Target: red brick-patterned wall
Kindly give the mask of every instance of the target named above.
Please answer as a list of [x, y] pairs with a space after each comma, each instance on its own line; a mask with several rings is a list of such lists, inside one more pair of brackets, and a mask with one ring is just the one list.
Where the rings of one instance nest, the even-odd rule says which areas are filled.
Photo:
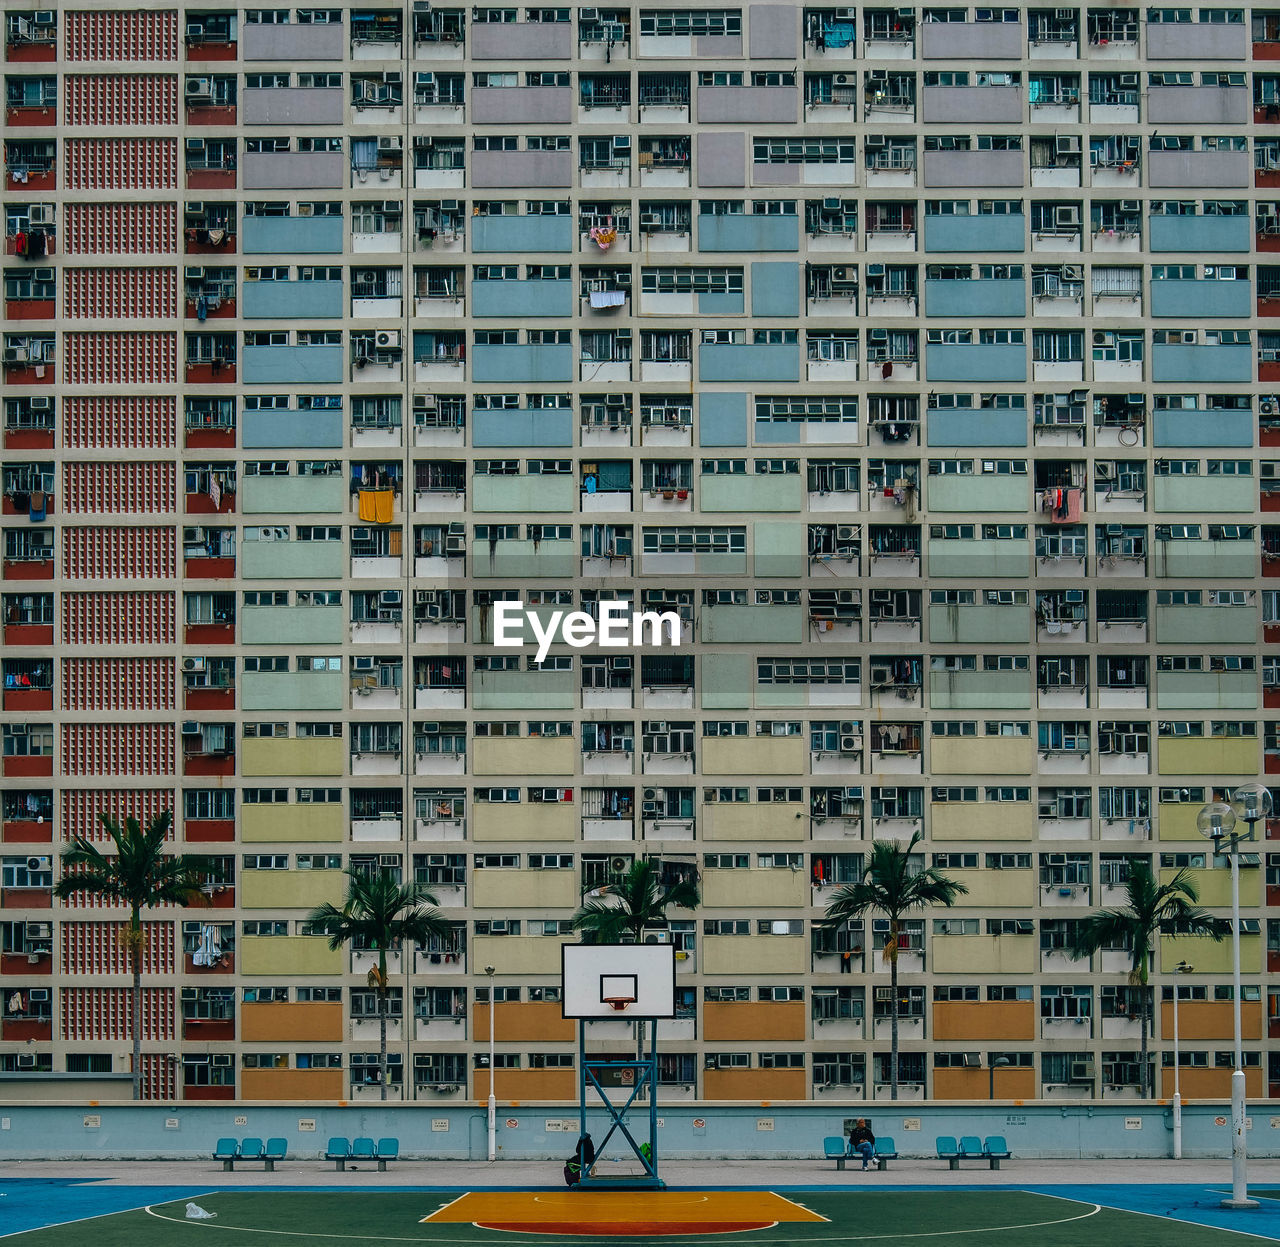
[[65, 159], [64, 184], [67, 190], [143, 189], [156, 190], [178, 188], [178, 155], [176, 139], [158, 138], [154, 139], [64, 139], [63, 146]]
[[171, 318], [177, 315], [177, 277], [174, 268], [72, 268], [64, 271], [64, 316], [74, 319], [150, 319]]
[[62, 660], [62, 689], [63, 709], [70, 710], [148, 711], [175, 709], [176, 691], [175, 662], [168, 658], [70, 658]]
[[171, 723], [64, 723], [61, 728], [63, 774], [68, 775], [99, 775], [120, 776], [173, 774], [175, 770], [175, 725]]
[[[174, 791], [170, 789], [113, 789], [67, 789], [62, 792], [62, 837], [69, 842], [78, 837], [93, 843], [110, 843], [110, 837], [99, 821], [99, 815], [105, 813], [120, 821], [129, 816], [136, 817], [143, 826], [165, 811], [174, 812]], [[167, 840], [175, 840], [176, 832], [172, 824]]]
[[[131, 960], [121, 937], [128, 924], [121, 921], [108, 920], [104, 921], [66, 921], [61, 924], [61, 973], [71, 975], [132, 975]], [[150, 921], [144, 920], [142, 924], [145, 938], [142, 960], [142, 973], [146, 975], [175, 973], [175, 930], [173, 921]]]
[[175, 595], [171, 592], [103, 593], [89, 592], [65, 592], [62, 596], [63, 642], [70, 645], [171, 646], [175, 643]]
[[[71, 1041], [117, 1041], [132, 1039], [132, 990], [128, 988], [61, 988], [61, 1038]], [[173, 988], [144, 987], [142, 991], [142, 1037], [144, 1041], [170, 1040], [176, 1037], [176, 1027]]]
[[176, 75], [131, 74], [65, 75], [63, 124], [78, 126], [173, 126], [178, 121], [178, 81]]
[[170, 332], [69, 332], [64, 335], [64, 385], [118, 386], [171, 384], [177, 381], [177, 334]]
[[122, 514], [137, 515], [172, 512], [176, 510], [176, 467], [170, 462], [72, 462], [64, 464], [63, 487], [63, 506], [66, 514]]
[[63, 12], [64, 32], [64, 59], [68, 61], [153, 61], [176, 60], [178, 55], [178, 15], [177, 10], [146, 12], [125, 9], [113, 11], [89, 9]]
[[[109, 448], [130, 449], [146, 447], [169, 448], [175, 446], [177, 420], [176, 399], [171, 396], [116, 397], [112, 396], [65, 397], [62, 407], [63, 446], [74, 448]], [[75, 465], [87, 484], [87, 470], [104, 465]]]
[[65, 227], [60, 238], [66, 254], [173, 254], [177, 251], [178, 231], [177, 204], [169, 203], [90, 203], [65, 205]]
[[174, 578], [177, 574], [176, 537], [174, 528], [144, 527], [114, 527], [94, 526], [63, 529], [63, 576], [69, 579], [105, 579], [118, 580]]

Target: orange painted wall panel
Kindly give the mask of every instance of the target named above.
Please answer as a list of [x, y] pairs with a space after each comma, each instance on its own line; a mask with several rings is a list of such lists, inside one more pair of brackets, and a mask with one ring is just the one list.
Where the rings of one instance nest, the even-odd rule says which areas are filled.
[[[577, 1101], [577, 1076], [574, 1069], [497, 1069], [495, 1083], [495, 1097], [501, 1102]], [[489, 1092], [488, 1070], [474, 1070], [472, 1074], [473, 1090], [472, 1099], [486, 1100]]]
[[[942, 1068], [933, 1070], [933, 1098], [941, 1100], [987, 1100], [992, 1086], [989, 1080], [990, 1070], [983, 1068]], [[1012, 1068], [997, 1068], [995, 1072], [995, 1099], [1000, 1100], [1023, 1100], [1036, 1098], [1036, 1078], [1034, 1069]]]
[[243, 1069], [241, 1073], [241, 1098], [245, 1100], [336, 1101], [343, 1098], [343, 1070]]
[[805, 1070], [737, 1069], [705, 1070], [703, 1082], [703, 1098], [707, 1100], [740, 1100], [747, 1101], [802, 1100], [809, 1096]]
[[933, 1035], [937, 1041], [968, 1040], [1034, 1040], [1036, 1031], [1035, 1001], [999, 1001], [965, 1002], [941, 1001], [933, 1004]]
[[[1232, 1070], [1224, 1068], [1182, 1068], [1180, 1076], [1180, 1091], [1184, 1101], [1194, 1099], [1230, 1100]], [[1246, 1095], [1250, 1098], [1260, 1098], [1266, 1095], [1262, 1068], [1245, 1069], [1246, 1083]], [[1166, 1098], [1172, 1097], [1174, 1086], [1172, 1067], [1160, 1069], [1160, 1095]]]
[[806, 1036], [806, 1014], [804, 1001], [790, 1002], [707, 1002], [703, 1004], [703, 1029], [707, 1041], [803, 1041]]
[[[241, 1022], [242, 1041], [341, 1041], [343, 1037], [343, 1016], [341, 1003], [264, 1003], [252, 1002], [243, 1004]], [[246, 1075], [264, 1071], [245, 1071]]]
[[[1179, 1001], [1179, 1042], [1199, 1040], [1232, 1040], [1234, 1033], [1233, 1006], [1230, 1000], [1217, 1001]], [[1262, 1002], [1242, 1000], [1241, 1013], [1242, 1037], [1245, 1041], [1263, 1039]], [[1161, 1001], [1161, 1035], [1171, 1039], [1173, 1034], [1173, 1007], [1171, 1001]]]
[[[571, 1042], [576, 1040], [576, 1023], [562, 1017], [560, 1003], [534, 1002], [525, 1003], [499, 1001], [494, 1021], [496, 1042], [527, 1041], [552, 1042]], [[473, 1034], [478, 1038], [487, 1039], [489, 1023], [488, 1004], [479, 1003], [474, 1006], [473, 1021]]]

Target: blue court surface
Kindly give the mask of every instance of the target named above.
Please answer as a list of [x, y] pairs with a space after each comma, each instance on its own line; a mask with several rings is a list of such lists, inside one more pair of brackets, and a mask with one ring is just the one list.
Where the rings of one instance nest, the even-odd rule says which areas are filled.
[[[1218, 1206], [1230, 1183], [1122, 1184], [1005, 1184], [998, 1186], [949, 1184], [881, 1186], [871, 1178], [836, 1184], [770, 1185], [715, 1185], [721, 1191], [772, 1191], [806, 1204], [805, 1194], [829, 1213], [845, 1208], [850, 1215], [845, 1234], [832, 1233], [844, 1216], [831, 1217], [823, 1237], [829, 1244], [897, 1240], [898, 1234], [864, 1233], [872, 1228], [864, 1218], [873, 1206], [890, 1197], [908, 1224], [897, 1227], [905, 1239], [952, 1239], [959, 1243], [1021, 1243], [1023, 1235], [1009, 1235], [1009, 1229], [1030, 1230], [1032, 1225], [993, 1221], [985, 1235], [981, 1229], [910, 1233], [912, 1195], [930, 1200], [967, 1193], [959, 1199], [1043, 1196], [1084, 1206], [1081, 1216], [1045, 1221], [1043, 1227], [1059, 1226], [1051, 1241], [1094, 1245], [1109, 1240], [1122, 1247], [1125, 1240], [1196, 1244], [1201, 1236], [1216, 1243], [1224, 1230], [1242, 1244], [1250, 1240], [1280, 1242], [1280, 1197], [1263, 1182], [1254, 1193], [1263, 1192], [1258, 1210], [1230, 1211]], [[93, 1229], [75, 1223], [122, 1213], [128, 1223], [145, 1222], [141, 1235], [127, 1234], [126, 1241], [148, 1241], [153, 1233], [166, 1238], [180, 1227], [167, 1217], [158, 1222], [142, 1210], [168, 1205], [171, 1218], [181, 1218], [183, 1201], [197, 1200], [219, 1208], [219, 1199], [263, 1199], [300, 1193], [349, 1199], [366, 1204], [365, 1233], [331, 1233], [340, 1226], [328, 1223], [324, 1239], [363, 1239], [365, 1244], [378, 1242], [382, 1235], [369, 1233], [368, 1200], [412, 1196], [430, 1206], [445, 1204], [467, 1191], [530, 1191], [530, 1187], [492, 1186], [447, 1187], [403, 1185], [362, 1192], [349, 1186], [247, 1186], [228, 1193], [211, 1173], [204, 1183], [185, 1186], [115, 1186], [93, 1179], [0, 1177], [0, 1238], [68, 1226], [53, 1241], [116, 1239], [116, 1223], [110, 1220]], [[241, 1241], [237, 1228], [257, 1237], [264, 1232], [286, 1238], [302, 1237], [286, 1229], [257, 1229], [230, 1224], [225, 1210], [216, 1238], [222, 1242]], [[1103, 1210], [1134, 1214], [1143, 1220], [1126, 1223], [1130, 1233], [1118, 1239]], [[506, 1239], [517, 1243], [524, 1236], [517, 1230]], [[50, 1238], [48, 1233], [36, 1235], [42, 1244]], [[1103, 1215], [1088, 1216], [1088, 1205]]]

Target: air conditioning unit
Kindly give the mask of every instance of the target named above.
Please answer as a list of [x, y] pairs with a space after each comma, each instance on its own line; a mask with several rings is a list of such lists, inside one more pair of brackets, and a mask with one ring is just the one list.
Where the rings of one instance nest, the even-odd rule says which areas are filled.
[[186, 267], [184, 271], [184, 278], [187, 283], [203, 282], [205, 278], [205, 269], [202, 267]]
[[1138, 213], [1141, 209], [1141, 205], [1140, 201], [1128, 200], [1121, 200], [1118, 206], [1120, 212], [1125, 213]]
[[[865, 271], [868, 278], [885, 276], [886, 268], [885, 264], [868, 264]], [[887, 340], [887, 331], [878, 331], [886, 334], [885, 340]]]
[[1079, 135], [1060, 135], [1055, 137], [1055, 151], [1056, 155], [1079, 154], [1081, 150], [1081, 139]]
[[185, 37], [189, 40], [198, 40], [203, 38], [205, 31], [203, 24], [193, 23], [186, 24], [186, 32]]
[[29, 872], [46, 872], [52, 869], [52, 858], [45, 856], [33, 856], [26, 859], [26, 867]]
[[836, 536], [837, 540], [855, 540], [857, 536], [857, 526], [853, 525], [838, 525], [836, 529]]
[[465, 552], [465, 538], [461, 536], [451, 535], [446, 537], [445, 546], [445, 555], [462, 554]]
[[[1093, 1081], [1093, 1062], [1083, 1061], [1070, 1062], [1069, 1075], [1070, 1081]], [[1076, 1019], [1082, 1021], [1085, 1019]]]
[[882, 134], [867, 134], [864, 139], [864, 146], [868, 149], [877, 149], [887, 146], [887, 136]]
[[402, 602], [402, 592], [399, 590], [385, 590], [379, 593], [379, 603], [383, 606], [400, 606]]
[[400, 330], [383, 330], [376, 333], [376, 346], [379, 348], [400, 348], [402, 335]]
[[190, 102], [197, 102], [204, 100], [212, 101], [213, 94], [211, 77], [189, 77], [186, 82], [185, 89], [185, 98]]
[[398, 152], [402, 150], [402, 137], [395, 135], [384, 135], [377, 138], [377, 150], [380, 152]]
[[197, 673], [206, 671], [206, 661], [205, 657], [200, 657], [193, 656], [182, 659], [182, 668], [185, 673]]
[[47, 396], [33, 396], [28, 401], [28, 409], [33, 412], [42, 411], [51, 411], [53, 408], [53, 400]]
[[358, 542], [366, 542], [371, 540], [371, 536], [372, 530], [367, 527], [353, 527], [351, 530], [351, 540]]
[[201, 733], [199, 723], [195, 721], [183, 721], [180, 735], [187, 736], [199, 736]]
[[1115, 473], [1114, 463], [1102, 461], [1097, 461], [1094, 466], [1095, 479], [1098, 481], [1114, 481]]
[[181, 990], [181, 1001], [193, 1001], [198, 1000], [198, 989], [194, 987], [183, 987]]
[[976, 1053], [966, 1053], [963, 1057], [963, 1063], [965, 1067], [980, 1067], [980, 1056]]
[[1122, 88], [1127, 87], [1136, 88], [1139, 84], [1139, 75], [1135, 74], [1121, 74], [1119, 77], [1119, 84]]
[[639, 219], [640, 229], [647, 229], [652, 231], [656, 231], [662, 227], [662, 220], [660, 216], [652, 214], [641, 214]]
[[1075, 205], [1060, 205], [1055, 208], [1055, 225], [1062, 227], [1078, 227], [1080, 219], [1079, 208]]
[[28, 1053], [18, 1052], [16, 1059], [16, 1065], [18, 1069], [34, 1069], [36, 1064], [36, 1055], [33, 1053]]
[[53, 204], [33, 204], [29, 209], [29, 221], [32, 226], [53, 224], [56, 218], [56, 210]]
[[3, 362], [9, 364], [24, 363], [28, 362], [28, 347], [24, 345], [22, 346], [13, 346], [4, 348], [3, 357]]
[[840, 752], [845, 754], [857, 752], [860, 746], [860, 738], [855, 735], [842, 735], [840, 738]]
[[1060, 9], [1055, 10], [1055, 16], [1058, 20], [1069, 21], [1074, 20], [1076, 16], [1076, 10], [1072, 9]]
[[25, 936], [28, 941], [35, 940], [47, 940], [52, 938], [52, 925], [48, 923], [37, 923], [27, 922], [25, 930]]

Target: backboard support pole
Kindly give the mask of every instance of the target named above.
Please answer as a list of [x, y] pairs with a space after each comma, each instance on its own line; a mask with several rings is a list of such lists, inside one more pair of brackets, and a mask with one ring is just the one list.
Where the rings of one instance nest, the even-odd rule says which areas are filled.
[[[603, 1157], [607, 1145], [615, 1133], [621, 1134], [643, 1167], [643, 1173], [612, 1177], [596, 1176], [593, 1166], [581, 1174], [580, 1187], [596, 1189], [666, 1189], [658, 1173], [657, 1092], [658, 1088], [657, 1041], [657, 1019], [649, 1018], [638, 1022], [642, 1036], [647, 1021], [648, 1033], [647, 1053], [642, 1050], [633, 1060], [608, 1057], [591, 1058], [586, 1051], [586, 1020], [578, 1021], [578, 1046], [580, 1135], [587, 1133], [588, 1100], [593, 1089], [606, 1109], [610, 1124], [604, 1136], [596, 1146], [597, 1166]], [[625, 1101], [619, 1105], [610, 1099], [602, 1074], [611, 1085], [613, 1074], [628, 1071], [632, 1071], [633, 1084]], [[642, 1094], [648, 1094], [648, 1140], [638, 1143], [629, 1125]]]

